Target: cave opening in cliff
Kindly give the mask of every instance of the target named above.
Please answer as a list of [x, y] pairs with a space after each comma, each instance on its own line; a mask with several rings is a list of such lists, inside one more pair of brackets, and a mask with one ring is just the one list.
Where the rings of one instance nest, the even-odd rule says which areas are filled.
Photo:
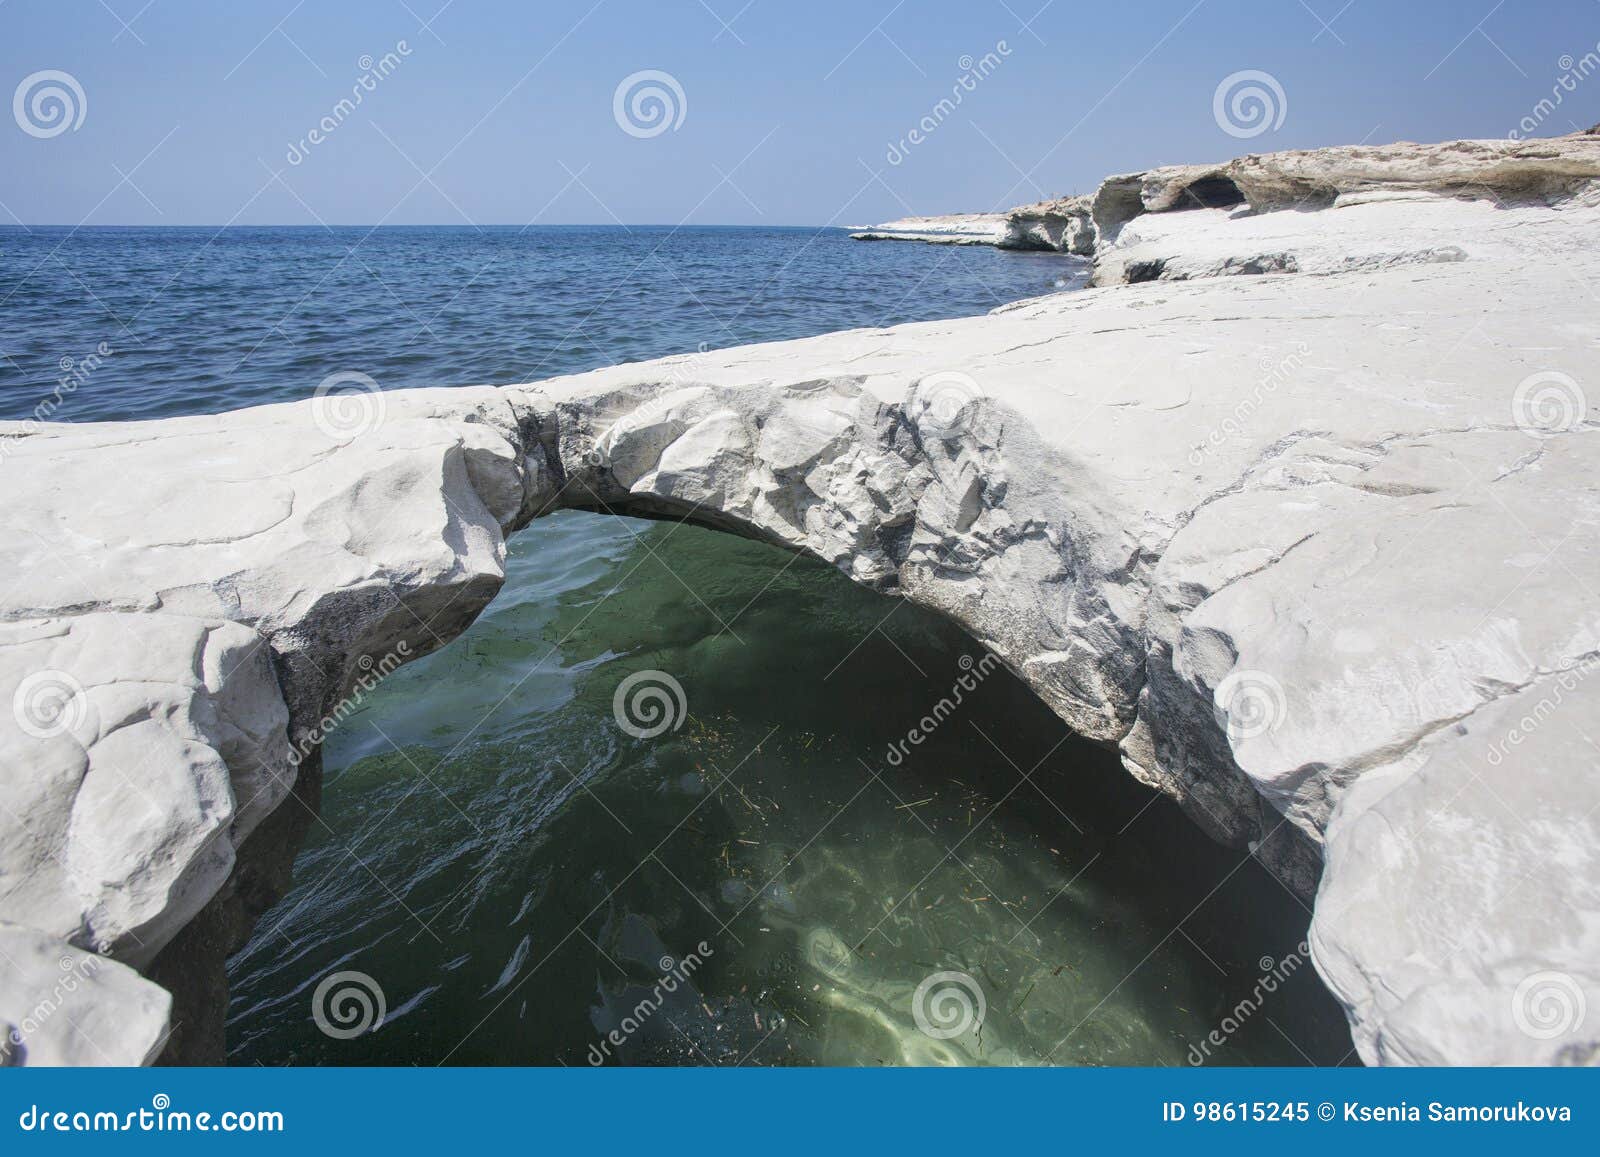
[[[506, 588], [465, 635], [394, 674], [327, 744], [322, 814], [296, 864], [293, 886], [230, 964], [229, 1059], [409, 1063], [906, 1063], [1335, 1063], [1348, 1056], [1348, 1030], [1304, 954], [1307, 911], [1243, 851], [1213, 844], [1169, 801], [1131, 780], [1111, 751], [1074, 738], [1021, 680], [949, 621], [899, 598], [866, 590], [817, 560], [698, 526], [567, 511], [538, 521], [511, 541]], [[331, 1041], [306, 1020], [297, 993], [333, 968], [358, 968], [383, 986], [389, 1011], [385, 1030], [351, 1041]], [[915, 1012], [918, 987], [940, 975], [985, 1008], [977, 1030], [945, 1038], [922, 1031]], [[670, 972], [694, 972], [623, 1044], [589, 1055]], [[1211, 1035], [1268, 969], [1286, 978], [1270, 1005], [1217, 1039]]]
[[1192, 182], [1183, 189], [1176, 208], [1223, 208], [1246, 203], [1246, 197], [1233, 180], [1223, 175], [1215, 175]]

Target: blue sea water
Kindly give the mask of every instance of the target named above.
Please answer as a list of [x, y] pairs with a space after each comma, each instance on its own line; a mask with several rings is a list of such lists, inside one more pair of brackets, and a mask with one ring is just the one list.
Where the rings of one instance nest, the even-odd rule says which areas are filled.
[[[1109, 753], [1078, 742], [1009, 672], [990, 670], [956, 717], [899, 760], [887, 753], [983, 656], [947, 621], [861, 589], [822, 565], [699, 528], [568, 513], [539, 521], [510, 542], [506, 589], [463, 637], [397, 672], [328, 738], [322, 813], [296, 863], [292, 887], [230, 964], [229, 1051], [234, 1063], [1143, 1064], [1336, 1062], [1349, 1057], [1348, 1033], [1303, 956], [1306, 911], [1237, 851], [1212, 846], [1171, 805], [1132, 783]], [[518, 382], [690, 350], [981, 312], [1019, 298], [1080, 288], [1085, 267], [1073, 259], [971, 248], [852, 242], [841, 229], [256, 229], [0, 230], [0, 417], [26, 418], [47, 398], [56, 421], [152, 418], [307, 397], [327, 374], [358, 370], [387, 387]], [[618, 729], [613, 694], [642, 671], [671, 672], [688, 700], [677, 729], [644, 740]], [[358, 971], [384, 1016], [357, 1035], [328, 1031], [323, 982]], [[1256, 984], [1269, 959], [1291, 974], [1268, 1007], [1210, 1039]], [[963, 993], [973, 1017], [961, 1033], [930, 1033], [917, 1014], [959, 1009]], [[960, 976], [952, 1004], [925, 985]]]
[[0, 227], [0, 418], [23, 418], [103, 342], [112, 352], [51, 416], [58, 421], [129, 419], [213, 412], [305, 397], [330, 373], [352, 370], [368, 374], [386, 388], [524, 382], [621, 362], [842, 329], [979, 313], [1006, 302], [1082, 284], [1083, 264], [1051, 255], [1003, 253], [987, 248], [858, 243], [838, 229], [552, 227], [528, 228], [98, 228], [26, 230]]

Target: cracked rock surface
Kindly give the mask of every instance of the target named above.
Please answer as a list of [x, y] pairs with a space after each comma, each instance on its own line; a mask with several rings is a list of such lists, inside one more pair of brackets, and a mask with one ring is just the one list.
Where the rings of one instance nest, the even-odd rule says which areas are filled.
[[[188, 935], [225, 945], [273, 895], [268, 882], [296, 850], [279, 818], [315, 807], [316, 758], [290, 763], [351, 684], [383, 654], [424, 654], [462, 631], [502, 583], [505, 536], [550, 509], [581, 508], [684, 518], [818, 556], [865, 584], [944, 612], [1012, 667], [1074, 731], [1119, 748], [1129, 772], [1174, 797], [1212, 836], [1252, 850], [1293, 891], [1316, 900], [1312, 939], [1318, 971], [1347, 1008], [1359, 1054], [1370, 1063], [1593, 1063], [1600, 1045], [1600, 788], [1594, 736], [1600, 681], [1600, 422], [1596, 415], [1600, 210], [1584, 188], [1548, 206], [1413, 195], [1346, 199], [1321, 210], [1255, 214], [1224, 206], [1130, 218], [1105, 261], [1160, 260], [1156, 278], [1006, 306], [990, 315], [701, 353], [519, 386], [387, 393], [355, 430], [306, 403], [160, 422], [44, 427], [12, 446], [0, 549], [12, 585], [0, 604], [0, 693], [38, 709], [0, 717], [8, 809], [0, 812], [0, 920], [52, 945], [108, 955], [106, 996], [141, 1008]], [[127, 1016], [100, 1046], [126, 1064], [159, 1051], [163, 1016]], [[29, 1057], [82, 1060], [65, 1039], [45, 1019]], [[1268, 252], [1293, 254], [1273, 276], [1222, 276]], [[193, 976], [171, 985], [179, 1005], [218, 999]], [[221, 1041], [198, 1039], [183, 1055], [213, 1056]], [[1449, 249], [1449, 258], [1381, 260]]]

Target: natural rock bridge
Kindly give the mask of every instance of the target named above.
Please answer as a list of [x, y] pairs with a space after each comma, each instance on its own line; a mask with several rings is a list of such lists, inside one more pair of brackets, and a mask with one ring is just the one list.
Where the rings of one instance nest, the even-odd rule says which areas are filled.
[[[1105, 270], [1155, 259], [1160, 279], [1025, 302], [979, 317], [703, 353], [520, 386], [343, 395], [204, 418], [6, 429], [0, 691], [15, 707], [0, 733], [0, 943], [10, 960], [0, 1020], [20, 1025], [71, 962], [84, 976], [73, 1015], [107, 1055], [94, 1056], [64, 1022], [42, 1023], [13, 1061], [150, 1061], [176, 1021], [172, 1055], [200, 1059], [220, 1051], [224, 959], [280, 890], [321, 786], [312, 733], [323, 716], [381, 655], [427, 653], [461, 632], [501, 586], [506, 536], [547, 511], [571, 507], [690, 520], [813, 554], [867, 584], [943, 612], [1010, 665], [1075, 732], [1118, 748], [1129, 772], [1174, 797], [1213, 837], [1252, 849], [1292, 891], [1316, 898], [1312, 948], [1368, 1062], [1592, 1061], [1600, 1037], [1529, 1032], [1529, 984], [1552, 983], [1600, 1008], [1600, 793], [1592, 727], [1600, 701], [1600, 436], [1586, 398], [1600, 345], [1595, 196], [1537, 199], [1354, 195], [1314, 213], [1253, 213], [1239, 204], [1132, 217], [1096, 253]], [[1269, 268], [1298, 276], [1221, 277]]]

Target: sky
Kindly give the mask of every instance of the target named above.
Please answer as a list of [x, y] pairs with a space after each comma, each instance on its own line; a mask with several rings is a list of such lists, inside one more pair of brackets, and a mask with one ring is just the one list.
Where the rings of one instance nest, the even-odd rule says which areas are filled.
[[1264, 151], [1361, 142], [1556, 135], [1600, 122], [1600, 71], [1574, 80], [1586, 54], [1600, 54], [1600, 0], [1177, 0], [1113, 5], [1055, 0], [654, 0], [357, 0], [336, 4], [303, 0], [0, 0], [0, 96], [11, 95], [11, 117], [0, 117], [0, 225], [357, 224], [866, 224], [918, 212], [995, 211], [1048, 196], [1089, 191], [1108, 173]]

